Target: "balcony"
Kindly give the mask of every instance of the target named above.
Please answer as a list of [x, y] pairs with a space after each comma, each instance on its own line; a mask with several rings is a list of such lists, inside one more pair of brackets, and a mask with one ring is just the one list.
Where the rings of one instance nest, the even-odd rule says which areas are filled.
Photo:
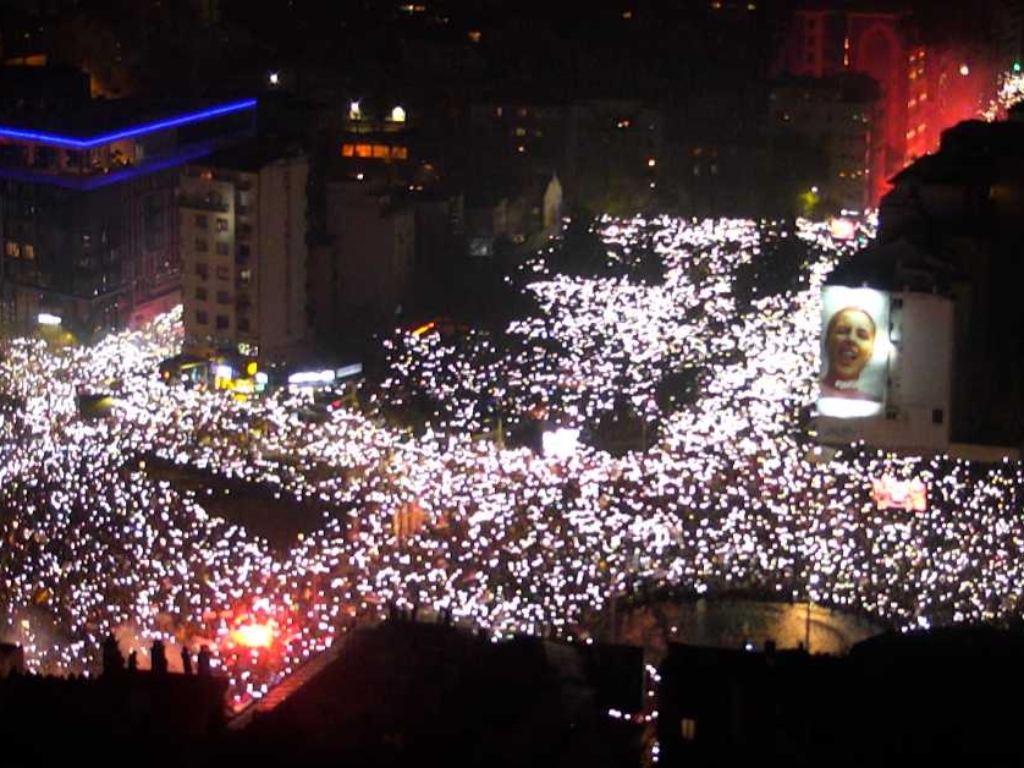
[[179, 206], [188, 209], [216, 212], [226, 212], [230, 209], [228, 203], [222, 199], [219, 195], [209, 194], [207, 195], [183, 195], [179, 196]]

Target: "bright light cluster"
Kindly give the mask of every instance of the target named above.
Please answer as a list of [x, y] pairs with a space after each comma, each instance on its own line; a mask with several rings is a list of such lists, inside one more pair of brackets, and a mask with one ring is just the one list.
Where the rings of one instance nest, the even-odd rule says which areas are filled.
[[[365, 393], [364, 402], [399, 410], [416, 397], [436, 408], [422, 437], [385, 425], [375, 411], [336, 410], [321, 424], [302, 419], [310, 394], [284, 390], [244, 403], [222, 393], [165, 385], [156, 376], [159, 362], [180, 350], [180, 314], [168, 315], [143, 331], [114, 335], [93, 348], [50, 350], [39, 340], [19, 339], [0, 348], [0, 634], [24, 644], [33, 669], [68, 672], [91, 660], [108, 631], [141, 650], [153, 639], [211, 647], [238, 704], [264, 695], [269, 687], [356, 623], [386, 616], [389, 604], [449, 613], [456, 622], [486, 629], [497, 639], [513, 631], [583, 637], [599, 625], [610, 598], [665, 583], [698, 594], [737, 590], [815, 601], [870, 614], [904, 628], [1020, 615], [1023, 472], [1016, 463], [984, 468], [948, 458], [898, 458], [855, 447], [823, 464], [800, 438], [801, 410], [814, 398], [822, 283], [837, 263], [873, 233], [873, 223], [860, 224], [854, 241], [833, 241], [827, 224], [680, 220], [597, 221], [617, 277], [571, 279], [552, 268], [557, 243], [509, 279], [536, 300], [536, 313], [516, 319], [503, 335], [398, 334], [388, 341], [393, 367], [381, 386]], [[203, 509], [204, 499], [240, 481], [323, 512], [323, 523], [284, 551]], [[472, 434], [491, 425], [495, 401], [513, 424], [544, 410], [560, 430], [581, 430], [573, 451], [505, 450]], [[588, 444], [586, 431], [624, 400], [652, 429], [649, 449], [613, 455]], [[873, 498], [873, 478], [926, 483], [928, 511], [879, 510]], [[671, 409], [659, 395], [658, 382], [683, 369], [700, 370], [699, 387]], [[800, 256], [784, 289], [768, 290], [780, 245], [797, 241]], [[157, 462], [210, 478], [199, 492], [177, 488], [151, 471]], [[113, 416], [89, 420], [78, 416], [78, 393], [113, 394]]]
[[1011, 107], [1024, 99], [1024, 73], [1014, 70], [1003, 74], [999, 79], [999, 88], [996, 96], [981, 113], [982, 117], [990, 122], [1005, 118], [1008, 111]]

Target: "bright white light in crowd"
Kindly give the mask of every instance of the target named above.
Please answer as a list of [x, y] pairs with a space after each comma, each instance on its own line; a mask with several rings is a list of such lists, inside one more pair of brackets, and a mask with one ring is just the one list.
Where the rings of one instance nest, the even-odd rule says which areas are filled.
[[225, 379], [231, 379], [233, 376], [233, 370], [230, 365], [224, 364], [217, 364], [214, 368], [215, 377]]
[[555, 430], [544, 433], [542, 437], [543, 452], [546, 457], [557, 459], [568, 459], [577, 453], [579, 446], [580, 429], [560, 428]]
[[829, 223], [829, 230], [832, 237], [838, 240], [852, 240], [856, 235], [856, 224], [849, 219], [843, 218], [832, 218]]
[[62, 318], [53, 314], [47, 313], [39, 313], [37, 319], [38, 324], [46, 326], [57, 326], [62, 324]]

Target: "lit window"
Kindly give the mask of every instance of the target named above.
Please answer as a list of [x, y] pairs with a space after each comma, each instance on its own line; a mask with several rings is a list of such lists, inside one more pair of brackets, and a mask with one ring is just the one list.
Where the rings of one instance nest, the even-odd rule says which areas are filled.
[[392, 159], [400, 160], [404, 160], [408, 159], [408, 151], [406, 147], [393, 147], [391, 151], [391, 155]]
[[22, 252], [22, 258], [29, 260], [35, 260], [34, 245], [29, 243], [25, 243], [23, 247]]
[[342, 147], [342, 157], [353, 157], [355, 153], [355, 147], [350, 144], [344, 144]]
[[208, 313], [205, 311], [197, 311], [195, 316], [196, 318], [196, 322], [200, 325], [208, 325], [209, 321]]
[[397, 106], [392, 109], [391, 115], [391, 122], [402, 123], [406, 122], [406, 111], [401, 106]]
[[481, 31], [477, 30], [471, 30], [468, 34], [469, 40], [474, 43], [479, 43], [482, 37]]
[[374, 158], [379, 159], [390, 159], [390, 152], [388, 147], [384, 145], [373, 145], [373, 149], [372, 153]]
[[229, 224], [227, 219], [218, 217], [217, 220], [217, 232], [227, 232], [229, 228]]
[[695, 719], [689, 718], [682, 718], [680, 722], [681, 735], [683, 740], [687, 742], [691, 742], [695, 741], [696, 735], [696, 723]]
[[251, 280], [251, 270], [247, 268], [245, 269], [241, 269], [239, 273], [239, 280], [243, 285], [247, 285]]
[[7, 241], [5, 245], [5, 251], [6, 255], [15, 258], [20, 258], [20, 246], [17, 242]]
[[359, 144], [355, 146], [355, 151], [356, 157], [363, 158], [368, 158], [372, 157], [372, 151], [373, 153], [372, 145], [368, 144]]

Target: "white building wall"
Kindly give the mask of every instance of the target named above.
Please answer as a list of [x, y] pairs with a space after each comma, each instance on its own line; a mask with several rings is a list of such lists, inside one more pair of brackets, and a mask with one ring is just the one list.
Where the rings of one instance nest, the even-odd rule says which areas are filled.
[[283, 357], [306, 341], [306, 269], [307, 257], [306, 234], [306, 189], [308, 165], [304, 158], [288, 158], [269, 164], [260, 170], [258, 183], [256, 253], [259, 286], [258, 293], [259, 342], [263, 354], [272, 357]]
[[[307, 251], [306, 240], [306, 188], [309, 163], [302, 157], [275, 160], [255, 171], [210, 168], [206, 179], [197, 174], [184, 176], [181, 181], [180, 239], [184, 264], [183, 285], [186, 336], [190, 347], [198, 351], [257, 349], [261, 358], [282, 361], [299, 352], [307, 339], [306, 286]], [[189, 201], [211, 199], [223, 201], [223, 210], [204, 209], [189, 205]], [[197, 216], [205, 216], [208, 225], [205, 231], [197, 226]], [[206, 252], [196, 249], [198, 239], [208, 243]], [[195, 265], [206, 265], [206, 277], [199, 275]], [[197, 298], [197, 289], [205, 289], [206, 299]], [[206, 323], [198, 322], [205, 312]]]

